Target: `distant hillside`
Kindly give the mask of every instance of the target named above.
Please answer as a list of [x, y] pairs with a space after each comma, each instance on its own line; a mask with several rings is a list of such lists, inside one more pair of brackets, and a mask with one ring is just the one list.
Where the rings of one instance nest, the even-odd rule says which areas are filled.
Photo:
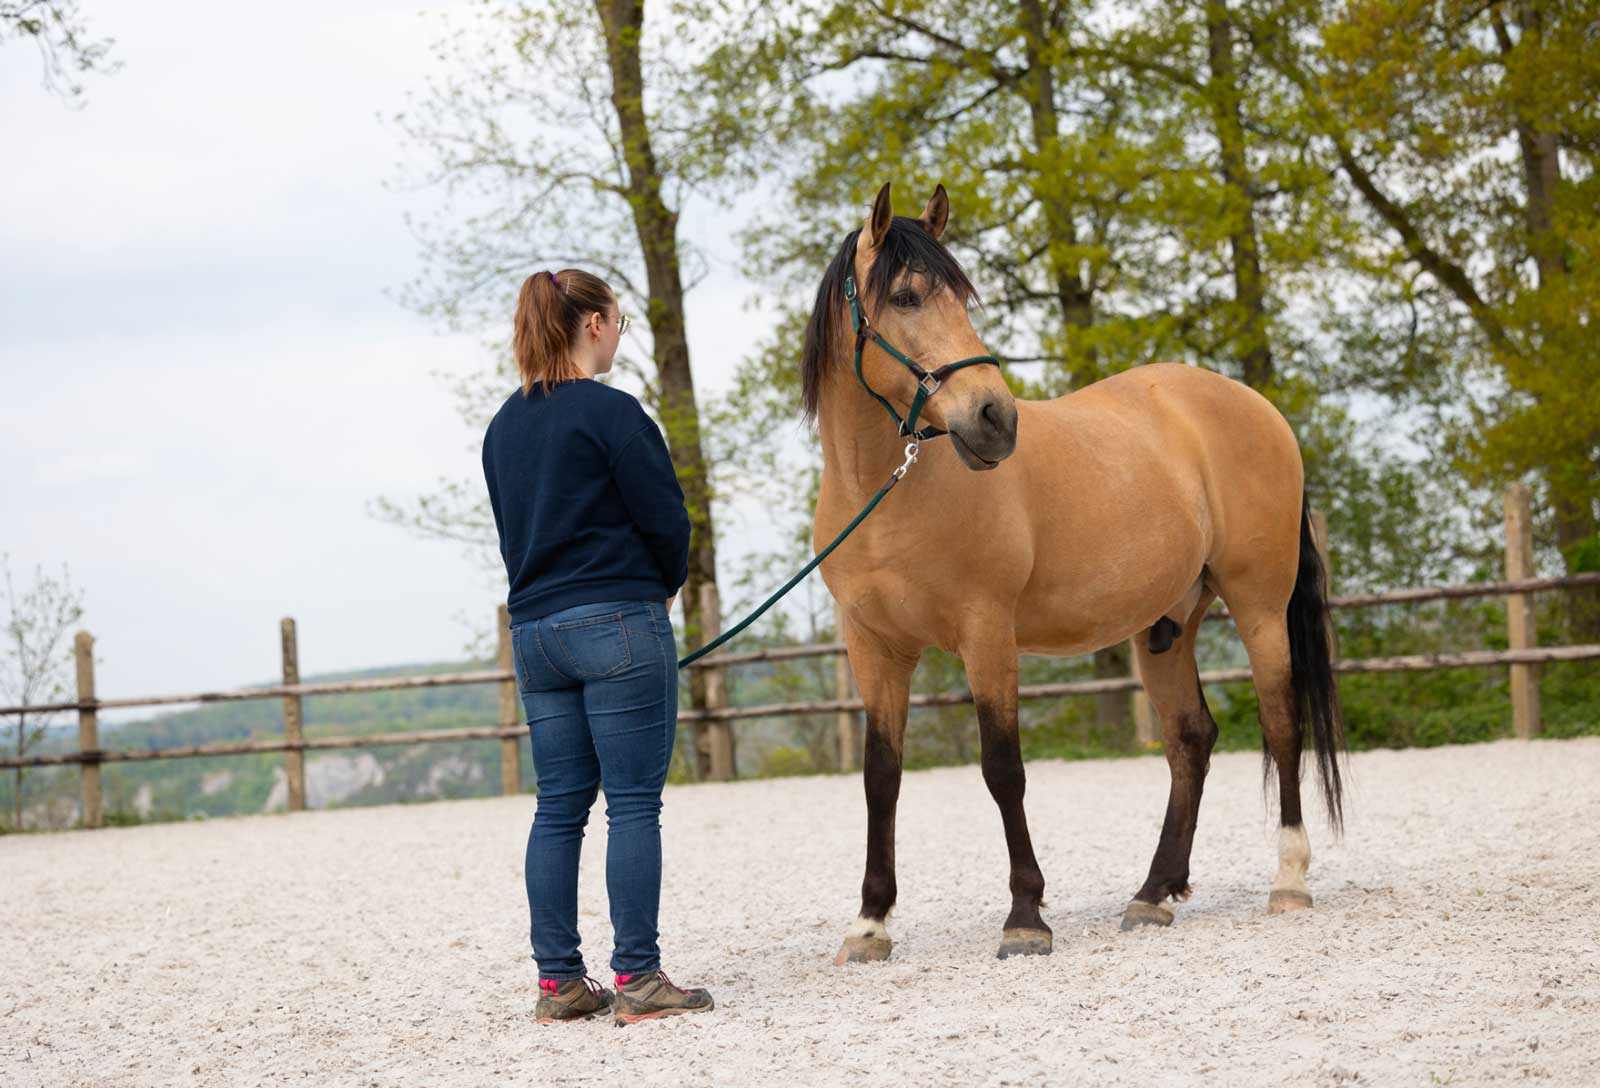
[[[481, 715], [479, 722], [494, 720], [498, 713], [498, 694], [492, 685], [484, 684], [338, 695], [309, 696], [302, 700], [306, 731], [320, 730], [324, 735], [349, 731], [345, 728], [377, 720], [393, 723], [396, 729], [444, 727], [415, 724], [441, 715]], [[125, 749], [153, 749], [179, 744], [217, 743], [282, 735], [282, 700], [267, 698], [256, 700], [210, 704], [101, 729], [107, 747]], [[305, 676], [304, 683], [327, 683], [481, 670], [495, 667], [487, 661], [406, 665]], [[244, 686], [275, 687], [280, 682]]]
[[[287, 790], [280, 754], [106, 764], [102, 772], [108, 819], [132, 820], [173, 819], [275, 810], [285, 807]], [[488, 794], [499, 787], [498, 746], [493, 740], [407, 747], [389, 747], [310, 755], [307, 764], [308, 801], [315, 807]], [[494, 724], [499, 716], [496, 686], [486, 684], [311, 697], [303, 701], [307, 737], [461, 728]], [[108, 750], [138, 751], [190, 745], [278, 739], [283, 731], [281, 699], [265, 699], [213, 704], [162, 714], [144, 721], [102, 725], [102, 744]], [[78, 771], [76, 767], [29, 770], [24, 781], [25, 826], [68, 826], [77, 819]], [[493, 667], [485, 662], [450, 662], [305, 676], [307, 684], [475, 670]], [[76, 750], [75, 726], [68, 717], [35, 750], [40, 753]], [[0, 775], [0, 812], [11, 812], [14, 778]], [[532, 786], [528, 767], [524, 767], [524, 785]]]

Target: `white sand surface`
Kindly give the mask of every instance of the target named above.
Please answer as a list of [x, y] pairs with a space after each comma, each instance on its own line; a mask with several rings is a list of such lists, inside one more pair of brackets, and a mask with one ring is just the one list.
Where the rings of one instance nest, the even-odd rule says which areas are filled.
[[[0, 838], [0, 1085], [198, 1084], [467, 1085], [1221, 1084], [1266, 1085], [1600, 1084], [1600, 739], [1357, 754], [1344, 841], [1312, 822], [1314, 911], [1269, 918], [1264, 909], [1277, 858], [1255, 755], [1230, 753], [1213, 760], [1192, 866], [1195, 893], [1171, 929], [1119, 933], [1120, 909], [1143, 878], [1157, 840], [1168, 780], [1160, 758], [1029, 765], [1028, 815], [1048, 886], [1045, 916], [1057, 934], [1050, 958], [994, 960], [1009, 894], [1001, 824], [976, 767], [907, 774], [901, 793], [893, 960], [836, 969], [830, 961], [858, 904], [866, 822], [859, 776], [670, 788], [666, 801], [663, 951], [674, 979], [714, 991], [716, 1012], [618, 1028], [608, 1021], [542, 1027], [532, 1022], [535, 971], [528, 957], [522, 859], [532, 797], [345, 810]], [[582, 870], [582, 923], [591, 972], [609, 981], [602, 811], [595, 812]]]

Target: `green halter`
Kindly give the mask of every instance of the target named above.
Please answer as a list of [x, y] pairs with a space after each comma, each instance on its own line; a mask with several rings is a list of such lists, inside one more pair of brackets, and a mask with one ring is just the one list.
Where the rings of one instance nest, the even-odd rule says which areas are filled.
[[[845, 282], [845, 297], [849, 304], [852, 324], [856, 337], [854, 356], [854, 365], [857, 376], [863, 386], [886, 410], [896, 422], [899, 434], [919, 441], [946, 434], [944, 430], [932, 427], [916, 430], [916, 422], [925, 403], [941, 387], [944, 380], [954, 371], [977, 364], [1001, 365], [995, 357], [988, 355], [974, 356], [944, 365], [931, 372], [889, 344], [870, 324], [861, 306], [853, 276], [847, 276]], [[868, 340], [875, 341], [883, 350], [910, 370], [919, 384], [906, 419], [901, 417], [887, 399], [876, 392], [865, 379], [862, 368], [863, 349]]]

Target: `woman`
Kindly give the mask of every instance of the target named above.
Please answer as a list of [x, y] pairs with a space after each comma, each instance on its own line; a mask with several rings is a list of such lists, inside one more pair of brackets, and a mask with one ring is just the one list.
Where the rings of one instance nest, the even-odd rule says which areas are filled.
[[[539, 798], [524, 860], [532, 947], [540, 975], [536, 1019], [547, 1024], [615, 1013], [620, 1023], [713, 1008], [709, 993], [675, 987], [660, 970], [657, 925], [661, 872], [659, 816], [677, 716], [676, 646], [667, 609], [686, 578], [690, 527], [682, 493], [660, 430], [631, 395], [591, 380], [608, 371], [627, 323], [605, 282], [580, 270], [531, 275], [521, 288], [512, 343], [522, 382], [493, 418], [484, 439], [483, 466], [507, 572], [515, 670], [529, 725]], [[577, 880], [583, 829], [603, 781], [608, 822], [607, 885], [614, 938], [615, 994], [587, 976], [577, 926]]]

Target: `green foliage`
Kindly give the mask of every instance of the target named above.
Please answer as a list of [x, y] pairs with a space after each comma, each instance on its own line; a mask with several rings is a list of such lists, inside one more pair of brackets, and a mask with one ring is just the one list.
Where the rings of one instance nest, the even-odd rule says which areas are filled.
[[763, 756], [760, 773], [761, 777], [778, 777], [815, 774], [817, 769], [811, 753], [803, 748], [791, 746], [780, 746], [768, 750]]
[[1538, 480], [1551, 534], [1563, 551], [1595, 531], [1600, 488], [1600, 403], [1591, 393], [1600, 374], [1600, 322], [1594, 308], [1600, 279], [1600, 200], [1595, 200], [1600, 127], [1600, 59], [1592, 45], [1600, 5], [1591, 0], [1554, 4], [1489, 4], [1373, 0], [1355, 5], [1286, 5], [1265, 49], [1272, 65], [1295, 88], [1306, 138], [1321, 146], [1351, 186], [1347, 220], [1366, 242], [1341, 253], [1343, 271], [1368, 289], [1345, 292], [1360, 312], [1344, 315], [1339, 367], [1348, 378], [1410, 399], [1429, 423], [1414, 435], [1473, 486], [1494, 488], [1524, 479]]
[[1600, 571], [1600, 534], [1574, 542], [1565, 549], [1564, 553], [1568, 570], [1573, 573]]

